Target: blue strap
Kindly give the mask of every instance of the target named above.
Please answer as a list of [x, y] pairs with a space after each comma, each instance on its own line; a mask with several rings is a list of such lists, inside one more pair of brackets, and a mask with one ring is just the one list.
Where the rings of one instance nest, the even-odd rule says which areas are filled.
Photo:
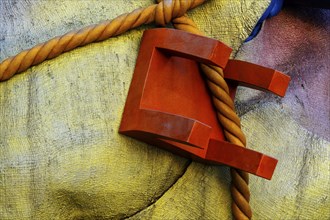
[[271, 0], [271, 2], [267, 9], [266, 10], [258, 21], [250, 35], [245, 41], [246, 42], [247, 42], [253, 39], [259, 32], [261, 28], [263, 21], [268, 18], [272, 17], [278, 14], [282, 7], [283, 3], [284, 0]]

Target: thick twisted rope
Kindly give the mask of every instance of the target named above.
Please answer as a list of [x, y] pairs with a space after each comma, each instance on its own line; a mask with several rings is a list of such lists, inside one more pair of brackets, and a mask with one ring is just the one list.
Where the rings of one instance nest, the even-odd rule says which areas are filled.
[[[54, 58], [77, 47], [85, 45], [94, 42], [101, 41], [116, 36], [141, 25], [153, 22], [163, 26], [172, 20], [174, 27], [194, 34], [203, 35], [198, 29], [194, 22], [184, 15], [186, 11], [203, 3], [206, 0], [166, 0], [164, 1], [158, 0], [159, 3], [148, 7], [134, 10], [133, 12], [121, 15], [114, 19], [97, 25], [90, 26], [74, 32], [70, 32], [62, 36], [54, 38], [46, 42], [24, 51], [3, 61], [0, 65], [0, 81], [7, 80], [17, 73], [23, 72], [33, 65], [37, 65], [45, 60]], [[214, 66], [201, 64], [201, 68], [207, 79], [207, 84], [212, 94], [212, 99], [217, 112], [217, 116], [224, 129], [225, 135], [228, 141], [237, 145], [244, 147], [246, 143], [245, 136], [241, 130], [239, 117], [236, 115], [233, 101], [230, 97], [227, 83], [225, 82], [223, 72], [221, 68]], [[248, 186], [248, 177], [247, 173], [235, 169], [231, 169], [232, 182], [231, 185], [231, 192], [233, 200], [232, 207], [233, 217], [236, 219], [250, 219], [252, 215], [251, 209], [249, 205], [249, 200], [250, 194]]]
[[37, 45], [31, 49], [25, 50], [15, 56], [5, 59], [0, 65], [0, 81], [6, 80], [12, 77], [14, 74], [22, 72], [26, 70], [30, 67], [39, 64], [45, 60], [54, 58], [65, 52], [67, 52], [81, 46], [94, 42], [102, 41], [111, 37], [119, 35], [129, 30], [137, 27], [143, 24], [147, 24], [153, 22], [163, 26], [171, 21], [173, 18], [182, 16], [186, 11], [195, 7], [206, 1], [204, 0], [167, 0], [156, 4], [155, 4], [145, 8], [136, 9], [130, 13], [123, 14], [110, 21], [106, 21], [100, 24], [89, 26], [77, 31], [70, 32], [62, 36], [56, 37], [44, 43]]
[[[244, 147], [246, 146], [246, 139], [244, 134], [241, 129], [240, 119], [235, 112], [234, 102], [229, 95], [229, 89], [224, 77], [223, 70], [219, 67], [210, 65], [200, 64], [202, 70], [206, 77], [207, 84], [212, 94], [212, 100], [217, 112], [217, 117], [220, 123], [223, 127], [225, 136], [228, 141], [234, 144]], [[235, 219], [251, 219], [252, 213], [249, 203], [250, 197], [250, 193], [248, 184], [249, 182], [249, 177], [247, 173], [236, 169], [231, 168], [231, 175], [232, 179], [231, 186], [231, 194], [233, 199], [232, 206], [232, 214]], [[202, 35], [204, 34], [199, 30], [194, 22], [186, 16], [184, 16], [171, 20], [175, 28], [195, 34]]]

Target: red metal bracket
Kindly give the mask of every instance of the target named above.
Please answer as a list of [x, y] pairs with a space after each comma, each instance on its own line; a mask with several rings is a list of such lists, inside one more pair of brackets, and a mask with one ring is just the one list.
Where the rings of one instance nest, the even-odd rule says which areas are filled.
[[224, 67], [225, 79], [230, 80], [230, 91], [233, 99], [238, 84], [269, 91], [282, 96], [284, 95], [290, 78], [280, 72], [246, 62], [233, 60], [228, 61], [231, 49], [224, 44], [216, 40], [191, 34], [183, 31], [162, 28], [145, 31], [142, 40], [133, 77], [127, 99], [119, 132], [156, 146], [162, 147], [176, 153], [204, 162], [219, 164], [225, 164], [265, 178], [270, 179], [277, 164], [277, 160], [258, 152], [229, 143], [225, 140], [222, 127], [218, 123], [215, 110], [212, 105], [210, 95], [198, 66], [198, 62]]

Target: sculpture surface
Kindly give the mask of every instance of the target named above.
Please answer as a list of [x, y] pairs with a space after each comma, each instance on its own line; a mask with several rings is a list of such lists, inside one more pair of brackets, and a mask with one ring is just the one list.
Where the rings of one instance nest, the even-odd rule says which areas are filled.
[[[117, 134], [143, 30], [156, 26], [147, 25], [116, 38], [80, 48], [34, 67], [0, 84], [0, 219], [105, 219], [130, 217], [134, 219], [148, 218], [159, 219], [231, 219], [228, 168], [221, 166], [205, 165]], [[329, 214], [329, 138], [328, 73], [329, 66], [327, 57], [330, 14], [324, 11], [289, 8], [265, 23], [259, 35], [247, 44], [242, 44], [270, 1], [209, 1], [188, 14], [207, 35], [224, 42], [234, 49], [232, 57], [270, 67], [290, 74], [293, 79], [285, 99], [280, 99], [272, 95], [243, 88], [238, 89], [236, 103], [248, 141], [248, 147], [280, 159], [271, 182], [251, 176], [252, 206], [254, 210], [254, 219], [324, 219]], [[24, 0], [20, 1], [0, 1], [0, 56], [1, 60], [53, 37], [118, 15], [138, 8], [150, 5], [155, 1], [83, 1], [77, 0], [63, 1], [39, 0], [33, 1]]]

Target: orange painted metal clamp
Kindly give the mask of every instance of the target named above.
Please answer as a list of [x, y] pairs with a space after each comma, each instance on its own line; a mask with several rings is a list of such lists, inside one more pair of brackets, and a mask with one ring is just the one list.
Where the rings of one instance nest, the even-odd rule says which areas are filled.
[[229, 83], [231, 96], [234, 100], [237, 85], [243, 85], [262, 90], [269, 91], [281, 96], [285, 94], [290, 78], [284, 74], [271, 69], [242, 61], [228, 59], [232, 50], [224, 44], [216, 40], [173, 29], [160, 28], [145, 31], [142, 40], [133, 77], [127, 99], [119, 132], [156, 146], [162, 147], [178, 154], [200, 161], [216, 164], [225, 164], [265, 178], [271, 179], [278, 160], [261, 153], [229, 143], [225, 139], [222, 127], [218, 123], [215, 110], [212, 105], [210, 95], [200, 71], [198, 63], [212, 64], [224, 69], [225, 78]]

